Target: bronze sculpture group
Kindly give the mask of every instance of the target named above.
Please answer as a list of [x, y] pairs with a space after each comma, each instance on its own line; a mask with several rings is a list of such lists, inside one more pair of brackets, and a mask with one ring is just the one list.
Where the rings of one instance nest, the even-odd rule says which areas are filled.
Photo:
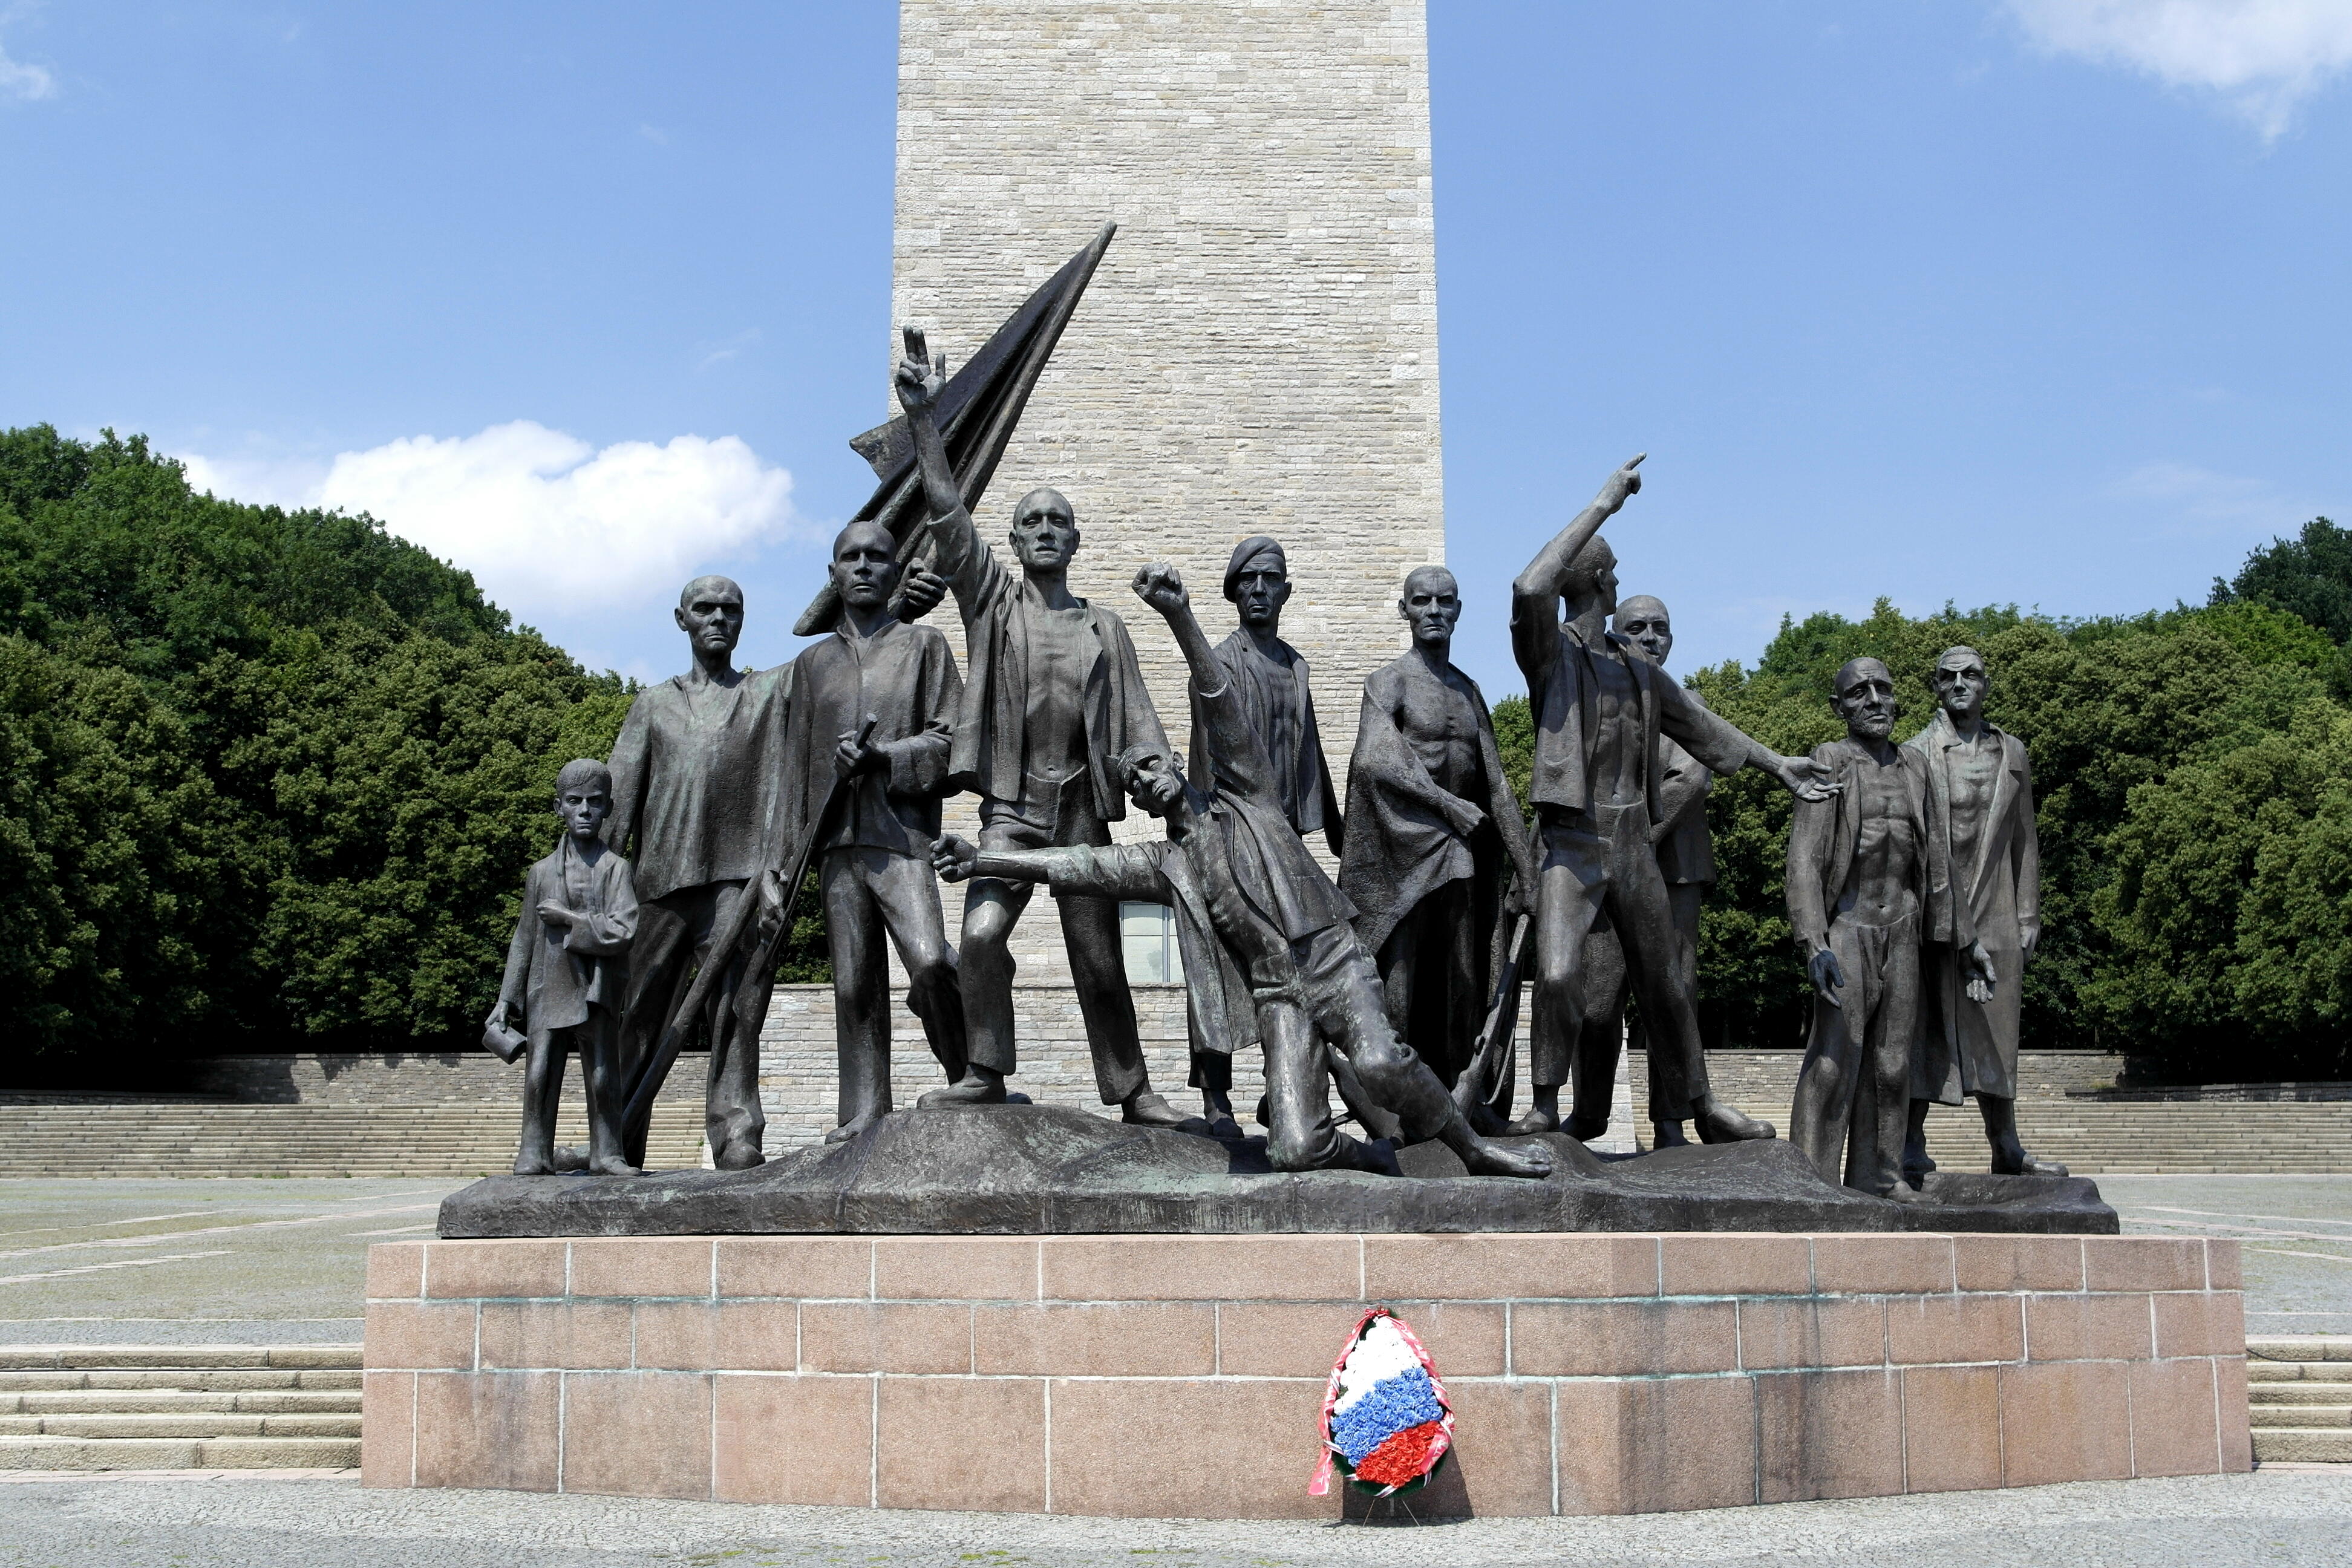
[[[1240, 624], [1213, 647], [1175, 567], [1143, 566], [1133, 590], [1165, 623], [1189, 669], [1191, 764], [1168, 742], [1121, 617], [1066, 586], [1082, 532], [1067, 499], [1040, 488], [1014, 506], [1008, 564], [979, 534], [941, 413], [952, 385], [912, 330], [898, 373], [899, 510], [919, 503], [919, 529], [860, 518], [834, 542], [824, 637], [775, 670], [736, 671], [743, 595], [719, 576], [688, 584], [676, 614], [695, 666], [636, 697], [609, 764], [574, 761], [557, 782], [564, 838], [530, 873], [489, 1036], [522, 1017], [529, 1053], [520, 1175], [571, 1167], [625, 1176], [643, 1163], [649, 1098], [687, 1038], [708, 1043], [707, 1135], [719, 1170], [762, 1163], [756, 1057], [780, 941], [803, 878], [813, 874], [831, 947], [839, 1073], [836, 1142], [858, 1139], [891, 1110], [888, 942], [943, 1078], [917, 1112], [1003, 1103], [1018, 1063], [1007, 937], [1041, 882], [1053, 890], [1102, 1100], [1129, 1123], [1234, 1139], [1233, 1056], [1263, 1052], [1267, 1159], [1276, 1171], [1396, 1170], [1395, 1145], [1440, 1140], [1471, 1173], [1541, 1178], [1556, 1164], [1545, 1133], [1591, 1140], [1607, 1129], [1628, 994], [1638, 1002], [1654, 1143], [1771, 1139], [1775, 1129], [1725, 1102], [1709, 1084], [1696, 1003], [1699, 902], [1715, 875], [1703, 805], [1713, 775], [1759, 766], [1797, 797], [1787, 876], [1790, 916], [1816, 997], [1790, 1136], [1827, 1179], [1899, 1202], [1921, 1197], [1927, 1106], [1979, 1100], [1996, 1173], [2063, 1174], [2018, 1143], [2014, 1113], [2020, 977], [2039, 936], [2032, 800], [2023, 744], [1982, 719], [1988, 676], [1973, 649], [1950, 649], [1933, 676], [1939, 709], [1927, 730], [1896, 746], [1893, 677], [1873, 658], [1840, 669], [1832, 703], [1849, 732], [1802, 758], [1773, 753], [1664, 674], [1672, 623], [1655, 598], [1618, 599], [1614, 553], [1599, 531], [1642, 486], [1636, 457], [1512, 584], [1511, 631], [1536, 729], [1528, 816], [1508, 784], [1484, 694], [1449, 659], [1463, 596], [1443, 566], [1408, 574], [1398, 604], [1412, 646], [1366, 679], [1343, 804], [1322, 751], [1305, 659], [1278, 635], [1291, 581], [1282, 545], [1260, 534], [1234, 547], [1222, 584]], [[1121, 900], [1170, 906], [1187, 978], [1194, 1118], [1151, 1088], [1117, 936]], [[584, 1157], [551, 1146], [556, 1089], [567, 1048], [582, 1058], [592, 1140]], [[1532, 983], [1531, 1105], [1513, 1121], [1512, 1037], [1521, 979]], [[941, 834], [941, 800], [964, 790], [980, 797], [979, 842]], [[966, 631], [967, 668], [921, 616], [951, 594]], [[1115, 845], [1111, 829], [1130, 805], [1164, 825], [1163, 838]], [[965, 884], [961, 942], [949, 943], [939, 879]], [[1306, 845], [1318, 832], [1339, 862], [1335, 880]], [[1363, 1137], [1340, 1131], [1332, 1088]]]

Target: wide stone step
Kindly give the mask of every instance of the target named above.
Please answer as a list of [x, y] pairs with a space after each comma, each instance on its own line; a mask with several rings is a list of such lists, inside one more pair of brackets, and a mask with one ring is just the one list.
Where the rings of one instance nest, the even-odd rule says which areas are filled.
[[358, 1437], [361, 1418], [358, 1413], [330, 1415], [247, 1415], [199, 1412], [175, 1414], [0, 1415], [0, 1436], [56, 1436], [113, 1439], [251, 1437]]
[[2250, 1405], [2252, 1424], [2257, 1427], [2324, 1429], [2352, 1426], [2352, 1405], [2276, 1405], [2257, 1402]]
[[2352, 1463], [2352, 1427], [2287, 1429], [2257, 1426], [2252, 1432], [2252, 1452], [2258, 1463]]
[[[437, 1177], [461, 1179], [506, 1172], [514, 1157], [519, 1110], [509, 1091], [478, 1103], [257, 1104], [220, 1103], [0, 1105], [0, 1175], [43, 1178], [139, 1175], [163, 1169], [180, 1173], [298, 1179]], [[657, 1101], [648, 1143], [648, 1163], [656, 1169], [693, 1169], [701, 1166], [703, 1118], [698, 1091], [691, 1100]], [[586, 1141], [585, 1123], [576, 1108], [558, 1121], [558, 1141], [576, 1144]]]
[[2250, 1404], [2256, 1408], [2270, 1407], [2296, 1408], [2313, 1406], [2352, 1406], [2352, 1380], [2278, 1382], [2249, 1380]]
[[0, 1470], [92, 1471], [145, 1469], [353, 1468], [359, 1464], [360, 1440], [355, 1436], [266, 1436], [194, 1438], [144, 1437], [123, 1438], [40, 1436], [0, 1436]]
[[360, 1390], [325, 1390], [208, 1391], [171, 1388], [142, 1389], [87, 1389], [50, 1392], [0, 1393], [0, 1415], [152, 1415], [214, 1413], [251, 1415], [341, 1414], [359, 1411]]
[[2335, 1371], [2318, 1372], [2319, 1367], [2352, 1369], [2352, 1336], [2319, 1335], [2249, 1335], [2246, 1343], [2250, 1358], [2260, 1358], [2249, 1364], [2294, 1365], [2305, 1368], [2304, 1375], [2336, 1376]]
[[310, 1370], [183, 1368], [125, 1369], [118, 1368], [83, 1368], [69, 1370], [0, 1369], [0, 1395], [16, 1393], [55, 1393], [77, 1390], [173, 1390], [226, 1392], [284, 1390], [358, 1391], [363, 1375], [357, 1370]]
[[156, 1371], [205, 1372], [224, 1370], [358, 1371], [362, 1365], [362, 1346], [355, 1343], [333, 1344], [255, 1345], [236, 1344], [214, 1345], [25, 1344], [0, 1345], [0, 1369], [22, 1371], [72, 1371], [94, 1373]]

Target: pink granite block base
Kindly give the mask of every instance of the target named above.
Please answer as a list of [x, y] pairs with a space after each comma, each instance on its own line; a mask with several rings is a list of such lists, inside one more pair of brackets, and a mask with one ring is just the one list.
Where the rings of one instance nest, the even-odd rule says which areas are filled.
[[[1385, 1301], [1423, 1334], [1454, 1399], [1458, 1447], [1417, 1511], [1500, 1516], [1619, 1513], [2247, 1469], [2251, 1464], [2235, 1243], [2137, 1238], [1841, 1236], [830, 1237], [395, 1242], [371, 1249], [362, 1471], [364, 1485], [569, 1490], [723, 1500], [1154, 1517], [1339, 1518], [1361, 1499], [1308, 1494], [1324, 1379], [1346, 1332], [1368, 1306]], [[988, 1467], [940, 1467], [939, 1453], [984, 1451]]]

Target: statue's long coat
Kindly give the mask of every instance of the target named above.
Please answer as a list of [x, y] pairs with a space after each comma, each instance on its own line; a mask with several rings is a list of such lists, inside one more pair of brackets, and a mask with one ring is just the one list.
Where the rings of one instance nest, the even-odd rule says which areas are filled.
[[[2022, 921], [2039, 918], [2039, 850], [2028, 752], [2023, 742], [1987, 722], [1983, 729], [2000, 742], [2002, 759], [1986, 823], [1979, 835], [1977, 866], [1968, 886], [1961, 887], [1952, 859], [1950, 763], [1945, 752], [1961, 742], [1948, 715], [1939, 710], [1929, 726], [1904, 744], [1926, 759], [1927, 777], [1927, 990], [1932, 1002], [1914, 1070], [1913, 1097], [1958, 1105], [1968, 1093], [2014, 1098], [2021, 1021]], [[1965, 996], [1967, 935], [1970, 931], [1993, 960], [1994, 996], [1983, 1005]]]

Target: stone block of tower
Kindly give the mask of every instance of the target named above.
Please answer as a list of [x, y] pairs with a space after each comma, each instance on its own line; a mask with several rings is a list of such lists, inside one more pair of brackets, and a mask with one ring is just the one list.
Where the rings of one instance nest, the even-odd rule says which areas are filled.
[[[1213, 641], [1236, 624], [1218, 585], [1232, 544], [1259, 531], [1284, 542], [1295, 586], [1282, 634], [1309, 658], [1328, 755], [1344, 780], [1362, 677], [1406, 646], [1394, 607], [1405, 572], [1444, 558], [1429, 107], [1423, 7], [1373, 0], [901, 0], [892, 322], [919, 322], [950, 356], [968, 353], [1108, 218], [1120, 228], [1040, 384], [977, 518], [984, 537], [999, 542], [1021, 494], [1049, 484], [1071, 498], [1085, 537], [1071, 588], [1116, 607], [1132, 627], [1147, 679], [1173, 742], [1190, 745], [1182, 665], [1164, 628], [1126, 586], [1139, 564], [1164, 559], [1181, 566]], [[1040, 898], [1015, 938], [1024, 987], [1067, 980], [1051, 907]], [[920, 1051], [902, 1026], [901, 1066], [921, 1082]], [[974, 820], [969, 797], [950, 804], [950, 827]], [[1150, 819], [1130, 816], [1123, 837], [1157, 833]], [[877, 360], [897, 342], [877, 322]], [[951, 606], [935, 619], [961, 644]]]

